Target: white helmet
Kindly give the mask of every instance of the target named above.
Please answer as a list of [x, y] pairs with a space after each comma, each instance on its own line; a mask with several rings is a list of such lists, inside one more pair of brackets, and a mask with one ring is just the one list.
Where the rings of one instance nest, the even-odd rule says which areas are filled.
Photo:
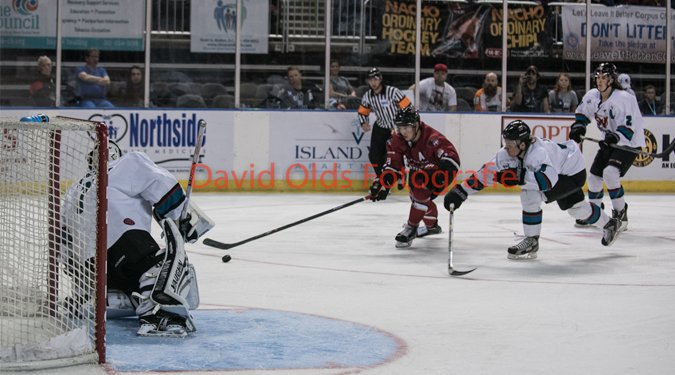
[[[120, 158], [123, 154], [122, 150], [117, 143], [111, 140], [108, 140], [108, 161], [112, 161]], [[90, 151], [87, 157], [87, 162], [91, 169], [93, 169], [95, 153], [97, 150], [97, 146], [94, 150]]]
[[631, 80], [629, 75], [624, 73], [623, 73], [619, 75], [618, 78], [619, 83], [624, 90], [631, 88]]

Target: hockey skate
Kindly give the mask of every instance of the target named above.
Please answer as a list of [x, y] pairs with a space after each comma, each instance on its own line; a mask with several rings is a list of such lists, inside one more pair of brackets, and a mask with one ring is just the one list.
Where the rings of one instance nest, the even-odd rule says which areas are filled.
[[167, 313], [160, 310], [156, 314], [144, 316], [139, 318], [140, 327], [136, 334], [140, 336], [151, 337], [169, 337], [182, 338], [188, 335], [188, 330], [186, 319], [177, 315]]
[[623, 209], [623, 210], [619, 211], [615, 210], [612, 210], [612, 218], [617, 218], [620, 222], [620, 231], [626, 231], [628, 223], [627, 210], [628, 205], [626, 203]]
[[508, 248], [507, 258], [514, 260], [525, 260], [536, 259], [539, 246], [538, 245], [538, 240], [539, 236], [534, 236], [530, 237], [525, 237], [521, 242], [516, 245], [512, 246]]
[[436, 223], [435, 225], [429, 228], [430, 227], [423, 226], [419, 226], [417, 230], [417, 237], [419, 238], [431, 235], [439, 234], [442, 233], [442, 228]]
[[609, 246], [613, 244], [621, 231], [622, 221], [615, 217], [607, 222], [603, 229], [603, 237], [601, 241], [602, 245]]
[[417, 237], [417, 227], [414, 227], [408, 224], [406, 224], [401, 232], [397, 234], [395, 238], [396, 242], [396, 248], [406, 248], [411, 246], [413, 239]]

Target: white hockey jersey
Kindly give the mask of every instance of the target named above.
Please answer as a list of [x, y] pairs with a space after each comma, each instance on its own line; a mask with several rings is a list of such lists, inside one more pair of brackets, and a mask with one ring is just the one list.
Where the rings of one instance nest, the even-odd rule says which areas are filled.
[[575, 112], [584, 115], [588, 120], [595, 119], [598, 127], [604, 136], [605, 132], [609, 131], [618, 134], [620, 140], [617, 144], [632, 147], [645, 147], [645, 142], [643, 124], [643, 118], [636, 97], [623, 90], [618, 90], [614, 89], [606, 101], [601, 102], [601, 92], [597, 89], [592, 89], [584, 95]]
[[[108, 173], [107, 248], [109, 248], [127, 231], [134, 229], [150, 232], [153, 218], [153, 210], [156, 217], [178, 219], [183, 208], [185, 195], [176, 178], [165, 169], [158, 166], [150, 160], [146, 154], [138, 152], [129, 152], [118, 159], [109, 162]], [[92, 189], [87, 188], [96, 182], [94, 175], [88, 175], [68, 190], [63, 206], [62, 215], [66, 227], [84, 222], [95, 222], [95, 196]], [[89, 257], [94, 255], [94, 247], [92, 243], [85, 247], [92, 250]], [[82, 215], [87, 219], [82, 221]]]
[[557, 143], [545, 138], [534, 137], [533, 141], [527, 150], [523, 158], [509, 156], [505, 148], [500, 149], [494, 158], [482, 166], [478, 172], [463, 182], [463, 186], [469, 195], [476, 193], [486, 186], [491, 186], [496, 183], [497, 173], [511, 168], [520, 169], [522, 174], [524, 184], [520, 186], [524, 190], [549, 191], [557, 183], [559, 175], [574, 175], [585, 168], [584, 157], [575, 141], [570, 140], [562, 143]]

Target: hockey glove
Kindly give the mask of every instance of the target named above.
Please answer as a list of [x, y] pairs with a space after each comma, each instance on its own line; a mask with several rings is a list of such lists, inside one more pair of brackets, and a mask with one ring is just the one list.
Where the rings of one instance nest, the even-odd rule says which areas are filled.
[[385, 200], [386, 199], [390, 189], [386, 188], [383, 187], [379, 179], [376, 179], [372, 184], [370, 188], [370, 194], [365, 198], [375, 201]]
[[618, 134], [609, 131], [605, 133], [604, 142], [607, 146], [611, 145], [616, 144], [618, 143], [620, 139]]
[[524, 183], [524, 179], [521, 175], [522, 169], [516, 168], [508, 168], [501, 171], [497, 172], [497, 181], [504, 186], [511, 187], [525, 184]]
[[189, 212], [184, 219], [180, 219], [178, 224], [179, 230], [182, 235], [185, 242], [190, 243], [195, 243], [199, 236], [195, 226], [196, 226], [198, 220], [196, 218], [193, 223], [192, 217]]
[[581, 143], [582, 139], [581, 138], [583, 135], [584, 137], [586, 133], [586, 129], [587, 125], [586, 124], [582, 122], [577, 120], [571, 125], [569, 137], [573, 140], [578, 143]]
[[448, 210], [450, 209], [450, 205], [454, 203], [454, 210], [458, 210], [461, 205], [467, 198], [467, 193], [461, 185], [457, 185], [447, 193], [444, 198], [444, 207]]

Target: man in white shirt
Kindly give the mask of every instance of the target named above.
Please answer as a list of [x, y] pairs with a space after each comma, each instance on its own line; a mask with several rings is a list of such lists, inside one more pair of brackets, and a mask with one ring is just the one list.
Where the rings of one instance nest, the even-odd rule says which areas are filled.
[[420, 97], [419, 111], [446, 112], [451, 111], [453, 112], [457, 110], [457, 95], [455, 89], [446, 82], [447, 78], [447, 72], [448, 68], [445, 64], [439, 63], [434, 66], [434, 76], [420, 81], [418, 86], [420, 91], [419, 99]]

